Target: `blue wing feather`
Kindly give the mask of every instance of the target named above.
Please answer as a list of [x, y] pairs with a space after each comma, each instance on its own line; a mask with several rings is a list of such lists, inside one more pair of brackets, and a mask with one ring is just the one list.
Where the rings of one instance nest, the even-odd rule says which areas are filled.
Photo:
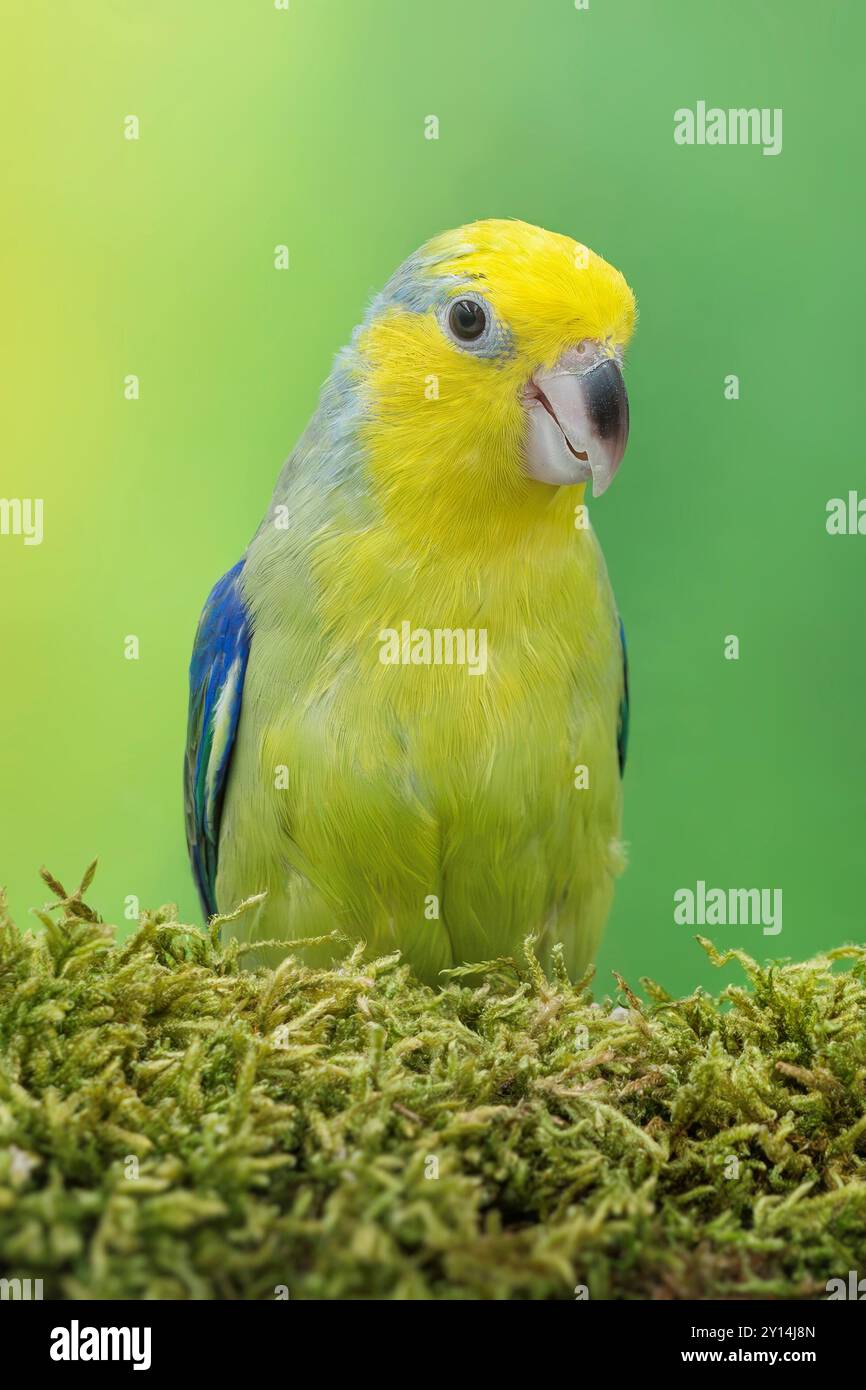
[[250, 624], [240, 585], [242, 560], [215, 585], [204, 607], [197, 630], [190, 667], [190, 694], [184, 778], [184, 793], [187, 842], [194, 875], [205, 915], [210, 916], [217, 912], [216, 883], [221, 812], [240, 713], [251, 635]]
[[623, 775], [626, 760], [629, 725], [629, 678], [627, 652], [624, 626], [620, 618], [620, 636], [622, 652], [623, 670], [623, 689], [619, 709], [617, 737], [617, 745], [620, 774]]

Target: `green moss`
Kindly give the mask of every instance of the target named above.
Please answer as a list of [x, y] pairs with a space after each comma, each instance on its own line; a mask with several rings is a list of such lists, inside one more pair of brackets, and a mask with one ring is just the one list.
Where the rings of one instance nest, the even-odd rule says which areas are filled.
[[617, 1009], [591, 1003], [588, 979], [573, 987], [557, 964], [547, 980], [527, 943], [525, 957], [455, 971], [439, 993], [416, 982], [397, 956], [368, 961], [359, 948], [333, 970], [311, 970], [288, 958], [273, 971], [244, 971], [242, 946], [177, 923], [170, 908], [144, 915], [137, 933], [121, 942], [85, 903], [91, 872], [74, 895], [45, 875], [59, 902], [41, 914], [45, 932], [25, 934], [0, 918], [0, 1264], [4, 1275], [44, 1279], [45, 1297], [271, 1298], [280, 1284], [294, 1297], [571, 1298], [582, 1283], [592, 1297], [819, 1296], [828, 1279], [866, 1265], [866, 948], [847, 947], [804, 963], [762, 967], [743, 954], [705, 948], [717, 965], [736, 958], [747, 980], [714, 999], [702, 992], [677, 1000], [646, 980], [644, 1002], [621, 980]]

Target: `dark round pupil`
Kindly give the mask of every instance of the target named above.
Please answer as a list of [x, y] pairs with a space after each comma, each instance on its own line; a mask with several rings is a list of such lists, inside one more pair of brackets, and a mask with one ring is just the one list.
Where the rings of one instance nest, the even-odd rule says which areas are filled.
[[472, 340], [478, 338], [483, 332], [486, 325], [486, 319], [483, 309], [476, 303], [466, 300], [459, 300], [453, 306], [450, 313], [450, 321], [452, 329], [457, 337], [466, 340]]

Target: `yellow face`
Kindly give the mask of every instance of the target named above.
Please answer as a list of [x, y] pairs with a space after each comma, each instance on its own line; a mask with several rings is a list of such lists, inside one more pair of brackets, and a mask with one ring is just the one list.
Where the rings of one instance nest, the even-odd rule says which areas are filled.
[[437, 237], [406, 262], [376, 302], [354, 345], [366, 410], [362, 431], [376, 490], [395, 519], [414, 526], [420, 508], [431, 528], [465, 528], [469, 512], [476, 523], [520, 524], [520, 512], [538, 508], [541, 490], [549, 502], [549, 487], [580, 486], [592, 479], [595, 493], [605, 489], [621, 457], [627, 430], [627, 404], [620, 371], [621, 357], [634, 329], [636, 313], [634, 297], [620, 272], [575, 240], [519, 222], [486, 220]]

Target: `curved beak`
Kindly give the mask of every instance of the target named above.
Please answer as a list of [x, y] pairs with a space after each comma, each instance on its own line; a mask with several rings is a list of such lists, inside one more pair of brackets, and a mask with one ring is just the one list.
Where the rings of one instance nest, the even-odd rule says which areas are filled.
[[529, 477], [551, 484], [564, 485], [592, 481], [593, 497], [600, 496], [610, 484], [625, 452], [629, 425], [628, 399], [619, 361], [608, 346], [590, 339], [565, 352], [552, 368], [535, 373], [523, 397], [529, 419], [526, 447], [526, 466]]

